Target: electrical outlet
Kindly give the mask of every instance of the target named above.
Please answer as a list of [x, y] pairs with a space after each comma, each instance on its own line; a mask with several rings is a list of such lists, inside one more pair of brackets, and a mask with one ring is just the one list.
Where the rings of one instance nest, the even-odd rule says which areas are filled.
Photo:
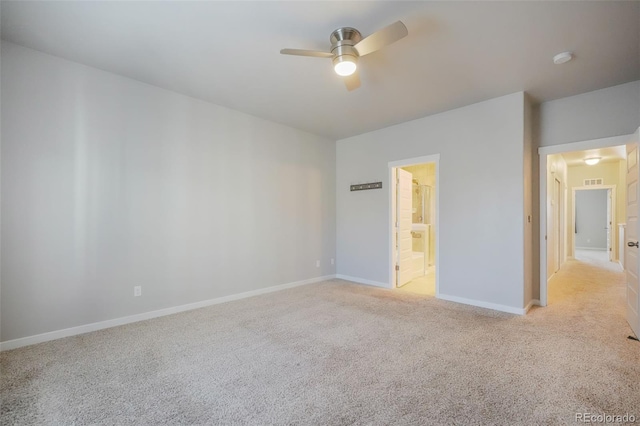
[[317, 260], [316, 263], [316, 267], [318, 267], [319, 269], [320, 265], [320, 260]]
[[141, 296], [141, 286], [134, 286], [134, 297], [138, 297]]
[[333, 258], [331, 258], [331, 265], [334, 265], [335, 263], [335, 259]]

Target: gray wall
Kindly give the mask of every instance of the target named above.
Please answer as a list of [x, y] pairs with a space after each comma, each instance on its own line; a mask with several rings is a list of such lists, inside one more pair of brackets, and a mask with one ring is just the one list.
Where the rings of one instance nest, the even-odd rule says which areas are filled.
[[[389, 162], [440, 153], [439, 192], [440, 214], [439, 280], [441, 294], [519, 309], [523, 307], [524, 247], [524, 143], [524, 93], [518, 93], [338, 141], [337, 146], [337, 234], [338, 274], [389, 285], [390, 218], [389, 213]], [[349, 192], [349, 184], [382, 180], [384, 190]]]
[[[3, 42], [1, 55], [2, 131], [1, 185], [2, 199], [1, 341], [8, 340], [336, 273], [329, 260], [335, 257], [335, 142], [129, 79]], [[133, 286], [142, 285], [142, 297], [133, 298]]]
[[615, 136], [631, 134], [640, 126], [640, 81], [632, 82], [599, 90], [543, 103], [539, 107], [539, 146], [548, 146]]
[[[575, 236], [575, 248], [607, 249], [605, 226], [607, 227], [607, 189], [601, 189], [599, 190], [583, 190], [575, 191], [575, 224], [574, 228]], [[612, 230], [612, 232], [617, 232], [617, 230]]]

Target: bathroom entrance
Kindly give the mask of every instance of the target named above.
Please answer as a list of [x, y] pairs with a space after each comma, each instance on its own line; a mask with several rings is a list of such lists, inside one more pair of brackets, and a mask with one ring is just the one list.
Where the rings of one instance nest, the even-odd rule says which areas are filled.
[[[392, 176], [391, 201], [392, 235], [392, 273], [391, 279], [392, 287], [398, 288], [404, 291], [434, 296], [437, 294], [437, 189], [437, 171], [438, 158], [434, 156], [408, 160], [409, 164], [390, 168]], [[412, 161], [421, 160], [417, 164]]]

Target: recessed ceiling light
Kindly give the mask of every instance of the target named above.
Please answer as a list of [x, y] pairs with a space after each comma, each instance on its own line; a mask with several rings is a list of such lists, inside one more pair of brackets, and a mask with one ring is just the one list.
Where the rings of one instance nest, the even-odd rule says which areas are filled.
[[598, 164], [601, 159], [600, 157], [595, 157], [591, 158], [588, 158], [583, 161], [588, 165], [593, 165]]
[[573, 59], [573, 54], [570, 52], [563, 52], [554, 56], [553, 59], [554, 64], [562, 64], [567, 62]]

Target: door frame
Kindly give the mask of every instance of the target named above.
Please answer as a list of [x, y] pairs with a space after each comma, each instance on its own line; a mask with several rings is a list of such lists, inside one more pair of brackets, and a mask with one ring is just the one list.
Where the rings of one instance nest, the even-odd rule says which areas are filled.
[[[566, 182], [560, 181], [555, 175], [553, 178], [554, 183], [552, 185], [554, 193], [552, 195], [552, 214], [552, 221], [554, 224], [553, 230], [554, 260], [556, 263], [557, 269], [554, 268], [553, 275], [560, 269], [566, 251], [564, 237], [566, 225], [565, 214], [565, 188]], [[557, 194], [557, 200], [553, 197]], [[558, 183], [557, 188], [556, 187], [556, 182]]]
[[[609, 214], [611, 215], [612, 222], [610, 230], [610, 251], [608, 254], [609, 260], [612, 261], [613, 248], [615, 247], [614, 241], [614, 237], [617, 244], [617, 238], [614, 234], [613, 229], [613, 223], [617, 224], [616, 215], [616, 185], [595, 185], [589, 186], [572, 187], [572, 223], [575, 235], [576, 206], [575, 201], [576, 191], [599, 190], [611, 190], [611, 206]], [[575, 236], [571, 240], [571, 257], [575, 259]]]
[[634, 134], [623, 135], [562, 144], [542, 147], [538, 147], [539, 161], [539, 250], [539, 262], [540, 266], [539, 275], [539, 302], [540, 306], [547, 306], [548, 302], [547, 279], [547, 243], [546, 239], [547, 221], [547, 161], [549, 155], [558, 154], [575, 151], [580, 151], [624, 145], [634, 141]]
[[439, 223], [440, 219], [439, 209], [440, 205], [439, 201], [440, 191], [440, 167], [439, 162], [440, 158], [440, 154], [432, 154], [434, 155], [423, 156], [388, 162], [388, 177], [390, 182], [388, 195], [389, 215], [389, 241], [388, 245], [389, 251], [389, 279], [388, 284], [389, 288], [395, 288], [396, 278], [395, 263], [396, 265], [396, 237], [394, 220], [396, 205], [396, 182], [394, 170], [397, 168], [428, 163], [435, 163], [435, 218], [432, 225], [435, 233], [435, 253], [434, 257], [435, 269], [435, 280], [436, 286], [435, 293], [435, 297], [438, 298], [440, 294], [440, 287], [439, 283], [440, 271], [439, 261], [440, 241]]

